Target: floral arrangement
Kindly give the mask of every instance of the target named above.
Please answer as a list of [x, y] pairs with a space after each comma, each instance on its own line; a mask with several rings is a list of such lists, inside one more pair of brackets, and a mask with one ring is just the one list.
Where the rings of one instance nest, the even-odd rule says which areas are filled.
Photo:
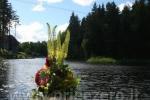
[[72, 70], [69, 66], [70, 65], [64, 64], [64, 61], [67, 56], [69, 43], [70, 37], [70, 32], [68, 31], [65, 32], [65, 36], [63, 40], [62, 39], [62, 35], [59, 31], [59, 33], [56, 37], [55, 32], [57, 26], [56, 26], [51, 30], [50, 26], [47, 22], [48, 30], [48, 40], [47, 45], [48, 51], [48, 55], [46, 59], [45, 65], [37, 72], [35, 77], [35, 81], [38, 87], [38, 91], [33, 95], [35, 96], [37, 92], [41, 92], [45, 95], [49, 95], [56, 91], [63, 92], [61, 93], [68, 91], [74, 92], [79, 83], [80, 79], [75, 76], [73, 71]]

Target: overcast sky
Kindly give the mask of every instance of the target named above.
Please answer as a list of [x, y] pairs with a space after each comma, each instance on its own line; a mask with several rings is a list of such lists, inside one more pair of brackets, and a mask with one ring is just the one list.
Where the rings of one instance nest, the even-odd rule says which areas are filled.
[[[58, 25], [57, 30], [57, 31], [61, 30], [61, 31], [65, 30], [68, 25], [70, 16], [73, 11], [78, 15], [80, 19], [81, 19], [88, 14], [91, 10], [94, 2], [97, 2], [97, 4], [107, 4], [105, 3], [114, 1], [117, 4], [120, 9], [121, 10], [122, 10], [125, 4], [129, 5], [131, 6], [134, 1], [135, 0], [8, 0], [11, 2], [14, 9], [19, 17], [20, 21], [20, 25], [18, 25], [16, 30], [17, 30], [16, 38], [21, 42], [32, 41], [32, 42], [41, 41], [47, 41], [47, 29], [46, 25], [47, 21], [50, 25], [55, 26], [53, 25]], [[12, 31], [12, 35], [14, 35], [14, 33], [16, 32]]]

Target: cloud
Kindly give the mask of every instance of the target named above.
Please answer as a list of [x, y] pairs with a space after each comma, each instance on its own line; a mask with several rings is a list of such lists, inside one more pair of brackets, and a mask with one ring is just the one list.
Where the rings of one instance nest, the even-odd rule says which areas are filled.
[[53, 3], [59, 3], [63, 1], [64, 0], [42, 0], [50, 4]]
[[79, 5], [83, 6], [87, 6], [92, 4], [95, 0], [73, 0], [73, 2]]
[[134, 3], [128, 1], [119, 5], [118, 6], [120, 10], [121, 12], [125, 6], [127, 6], [131, 7], [133, 4]]
[[37, 0], [37, 2], [45, 2], [50, 4], [53, 3], [59, 3], [63, 1], [64, 0]]
[[60, 30], [62, 32], [66, 30], [69, 24], [68, 23], [64, 23], [66, 24], [59, 25], [56, 30], [56, 32], [57, 34]]
[[[25, 42], [30, 41], [34, 42], [41, 41], [47, 41], [48, 38], [47, 33], [47, 27], [42, 24], [43, 23], [37, 22], [32, 22], [32, 23], [21, 25], [17, 27], [16, 32], [17, 30], [17, 34], [16, 38], [21, 42]], [[60, 30], [61, 32], [65, 31], [68, 26], [68, 23], [64, 23], [66, 24], [58, 25], [58, 26], [56, 30], [56, 32], [57, 34]]]
[[48, 33], [44, 32], [44, 25], [39, 22], [32, 22], [32, 23], [24, 25], [22, 25], [18, 26], [16, 30], [17, 32], [17, 39], [21, 42], [31, 41], [34, 42], [47, 40], [47, 34]]
[[35, 6], [33, 7], [32, 11], [39, 12], [41, 12], [45, 10], [45, 9], [42, 2], [39, 3]]
[[63, 1], [64, 0], [37, 0], [37, 5], [34, 6], [32, 10], [33, 11], [37, 12], [41, 12], [45, 10], [44, 3], [52, 4], [53, 3], [59, 3]]

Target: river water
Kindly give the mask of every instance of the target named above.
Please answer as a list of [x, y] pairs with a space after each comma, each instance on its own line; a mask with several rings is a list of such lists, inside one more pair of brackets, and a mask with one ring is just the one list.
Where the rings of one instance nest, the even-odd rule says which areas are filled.
[[[81, 78], [81, 82], [77, 92], [76, 93], [77, 95], [73, 98], [76, 98], [76, 100], [150, 100], [150, 66], [130, 66], [108, 65], [93, 65], [81, 62], [65, 62], [70, 65], [77, 75]], [[0, 68], [0, 100], [28, 100], [31, 95], [31, 90], [37, 87], [34, 81], [34, 76], [36, 72], [44, 63], [45, 62], [43, 58], [38, 58], [36, 59], [24, 59], [10, 60], [6, 61], [7, 63], [7, 67], [5, 68]]]

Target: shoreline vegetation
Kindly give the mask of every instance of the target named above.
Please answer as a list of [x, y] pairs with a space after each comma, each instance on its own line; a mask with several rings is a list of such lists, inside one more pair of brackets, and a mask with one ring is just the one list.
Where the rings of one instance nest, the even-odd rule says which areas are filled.
[[93, 57], [89, 58], [86, 62], [88, 63], [95, 64], [116, 64], [117, 62], [117, 60], [109, 57], [103, 57], [99, 56], [97, 57]]
[[[150, 59], [130, 59], [126, 58], [122, 59], [116, 59], [112, 57], [98, 56], [94, 56], [96, 57], [91, 57], [85, 60], [81, 59], [83, 60], [78, 60], [68, 59], [66, 60], [73, 61], [81, 61], [92, 64], [96, 64], [109, 65], [129, 65], [133, 66], [137, 65], [135, 66], [140, 65], [138, 66], [143, 65], [150, 65]], [[12, 53], [12, 52], [5, 49], [0, 49], [0, 65], [4, 64], [3, 63], [3, 59], [26, 59], [37, 58], [46, 57], [44, 56], [35, 56], [29, 55], [24, 52], [22, 52]]]
[[[150, 65], [150, 59], [126, 59], [128, 58], [122, 59], [117, 59], [110, 57], [101, 56], [97, 56], [95, 57], [90, 57], [89, 59], [83, 60], [84, 59], [80, 60], [78, 60], [66, 59], [69, 61], [80, 61], [85, 62], [90, 64], [94, 64], [109, 65], [124, 65], [135, 66], [139, 65], [137, 66], [143, 66]], [[4, 63], [4, 59], [26, 59], [39, 58], [43, 58], [43, 56], [30, 56], [23, 52], [19, 52], [14, 54], [6, 50], [3, 51], [3, 53], [1, 49], [0, 51], [0, 56], [1, 54], [0, 59], [0, 65], [3, 65]]]
[[1, 58], [0, 59], [22, 59], [33, 58], [31, 57], [25, 53], [24, 52], [20, 52], [14, 53], [5, 49], [0, 49], [0, 56]]
[[[27, 42], [19, 43], [19, 41], [17, 45], [13, 45], [12, 43], [11, 47], [7, 48], [1, 48], [0, 46], [0, 57], [4, 58], [5, 59], [26, 59], [30, 58], [29, 59], [31, 58], [44, 57], [47, 55], [47, 45], [46, 41], [41, 41], [36, 42]], [[14, 39], [16, 38], [14, 37], [13, 37]], [[12, 49], [9, 49], [10, 48]]]
[[136, 66], [139, 65], [137, 66], [144, 65], [150, 65], [150, 59], [126, 59], [128, 58], [124, 59], [115, 59], [110, 57], [106, 57], [98, 56], [96, 57], [92, 57], [86, 60], [87, 63], [94, 64], [110, 65], [125, 65]]

